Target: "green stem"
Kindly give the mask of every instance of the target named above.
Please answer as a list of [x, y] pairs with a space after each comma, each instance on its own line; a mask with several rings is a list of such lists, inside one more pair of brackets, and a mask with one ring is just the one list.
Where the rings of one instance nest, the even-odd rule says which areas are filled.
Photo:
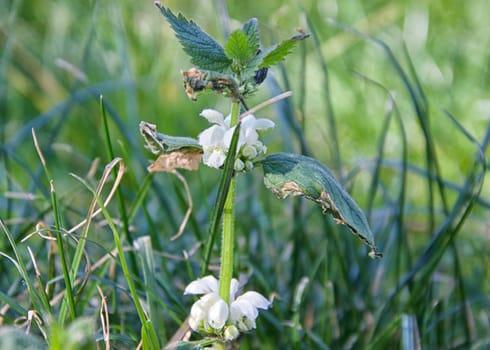
[[230, 286], [233, 273], [233, 257], [234, 235], [234, 210], [235, 188], [235, 178], [232, 178], [227, 198], [225, 204], [223, 216], [223, 229], [221, 253], [221, 264], [220, 275], [219, 294], [226, 303], [229, 303]]
[[[229, 302], [231, 282], [233, 274], [233, 259], [234, 237], [234, 222], [235, 218], [234, 214], [235, 194], [235, 178], [234, 175], [231, 179], [229, 190], [226, 199], [223, 212], [223, 227], [221, 251], [221, 265], [219, 281], [219, 295], [227, 304]], [[237, 125], [239, 114], [239, 102], [232, 102], [231, 119], [230, 125]]]

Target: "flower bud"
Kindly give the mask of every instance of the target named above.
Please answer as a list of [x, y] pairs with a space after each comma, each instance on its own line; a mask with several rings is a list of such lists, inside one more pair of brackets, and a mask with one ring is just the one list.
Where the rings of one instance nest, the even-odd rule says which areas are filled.
[[231, 341], [237, 338], [240, 334], [240, 333], [238, 329], [235, 325], [232, 325], [225, 328], [224, 336], [227, 341]]
[[244, 157], [248, 159], [252, 159], [256, 158], [258, 153], [255, 147], [251, 145], [245, 145], [242, 150], [242, 152], [241, 152]]
[[254, 166], [253, 162], [252, 162], [248, 160], [245, 163], [245, 169], [248, 171], [252, 170], [254, 167]]
[[237, 159], [235, 160], [234, 169], [235, 171], [240, 172], [244, 170], [245, 168], [245, 164], [241, 159]]

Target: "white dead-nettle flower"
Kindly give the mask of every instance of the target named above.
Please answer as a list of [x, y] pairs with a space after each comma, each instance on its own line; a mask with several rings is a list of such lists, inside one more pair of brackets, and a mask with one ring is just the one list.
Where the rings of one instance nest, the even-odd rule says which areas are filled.
[[189, 320], [190, 327], [195, 331], [204, 333], [217, 335], [231, 341], [239, 336], [240, 332], [245, 332], [255, 329], [256, 325], [255, 321], [259, 314], [258, 309], [266, 309], [270, 307], [271, 303], [262, 295], [254, 291], [250, 291], [236, 297], [238, 290], [239, 284], [236, 279], [232, 279], [230, 291], [229, 306], [219, 295], [219, 281], [213, 276], [210, 275], [191, 282], [185, 289], [184, 294], [204, 295], [199, 300], [194, 303], [191, 309]]
[[[235, 128], [235, 126], [230, 128], [230, 115], [226, 118], [218, 111], [210, 109], [205, 109], [199, 114], [210, 122], [214, 124], [199, 134], [199, 143], [203, 149], [203, 162], [210, 167], [219, 168], [224, 164]], [[259, 136], [257, 130], [264, 130], [269, 129], [275, 126], [274, 122], [268, 119], [261, 118], [257, 119], [252, 115], [247, 115], [242, 121], [237, 148], [237, 155], [235, 163], [235, 170], [238, 171], [250, 170], [253, 166], [253, 160], [259, 156], [265, 154], [267, 150], [266, 146], [259, 140]]]

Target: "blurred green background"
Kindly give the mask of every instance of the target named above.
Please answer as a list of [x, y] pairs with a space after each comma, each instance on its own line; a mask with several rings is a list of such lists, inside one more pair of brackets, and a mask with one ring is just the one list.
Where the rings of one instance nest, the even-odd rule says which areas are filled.
[[[447, 125], [441, 109], [449, 110], [478, 140], [482, 138], [488, 118], [489, 44], [488, 28], [485, 24], [486, 1], [469, 1], [463, 6], [442, 1], [419, 2], [381, 1], [338, 3], [334, 1], [268, 2], [259, 6], [252, 2], [226, 4], [230, 20], [223, 20], [219, 13], [225, 5], [213, 2], [169, 1], [167, 5], [193, 19], [222, 43], [226, 31], [223, 27], [235, 28], [249, 17], [258, 17], [261, 26], [263, 46], [267, 46], [293, 33], [296, 28], [306, 28], [306, 15], [314, 25], [319, 37], [321, 51], [329, 68], [330, 95], [336, 112], [339, 138], [343, 141], [342, 158], [356, 165], [360, 159], [372, 157], [387, 101], [386, 94], [360, 78], [359, 74], [380, 83], [395, 94], [411, 139], [411, 148], [416, 156], [424, 145], [413, 125], [416, 121], [400, 86], [400, 80], [381, 49], [333, 25], [333, 20], [377, 36], [391, 46], [400, 61], [404, 61], [403, 47], [405, 43], [413, 64], [422, 83], [431, 109], [431, 130], [439, 141], [438, 152], [446, 171], [457, 179], [471, 163], [471, 145], [463, 140], [454, 143], [455, 130]], [[196, 103], [190, 103], [182, 92], [179, 70], [191, 67], [169, 28], [151, 2], [77, 2], [57, 1], [31, 3], [2, 0], [2, 77], [2, 133], [6, 139], [22, 146], [17, 152], [24, 155], [30, 152], [30, 145], [19, 141], [33, 125], [41, 135], [60, 124], [57, 143], [70, 143], [76, 152], [90, 155], [97, 151], [100, 137], [87, 137], [80, 130], [95, 133], [100, 132], [98, 115], [94, 97], [100, 93], [114, 106], [128, 130], [134, 130], [131, 140], [133, 148], [140, 142], [136, 132], [139, 119], [164, 124], [165, 133], [195, 136], [207, 123], [196, 114], [206, 107], [225, 103], [215, 96], [205, 96]], [[301, 85], [306, 85], [303, 116], [305, 137], [320, 149], [314, 155], [328, 164], [331, 154], [321, 146], [329, 143], [325, 122], [325, 85], [311, 39], [302, 52], [298, 50], [284, 63], [295, 102], [299, 102]], [[397, 142], [395, 135], [389, 135], [390, 151], [396, 152]], [[261, 101], [269, 95], [264, 88], [256, 101]], [[301, 55], [306, 55], [306, 68], [301, 65]]]
[[[265, 135], [270, 153], [282, 151], [307, 153], [329, 166], [369, 216], [378, 245], [386, 256], [381, 262], [368, 260], [365, 248], [347, 232], [322, 218], [319, 208], [301, 201], [280, 202], [263, 188], [259, 171], [240, 180], [238, 219], [239, 271], [249, 272], [263, 293], [277, 293], [279, 301], [255, 335], [243, 343], [244, 348], [275, 348], [274, 338], [286, 332], [278, 344], [290, 348], [391, 348], [404, 347], [400, 321], [403, 315], [414, 315], [422, 343], [430, 348], [482, 348], [490, 343], [489, 285], [490, 185], [483, 185], [479, 199], [473, 203], [477, 188], [462, 196], [466, 204], [475, 204], [470, 214], [454, 211], [469, 179], [478, 188], [482, 175], [475, 170], [479, 160], [474, 140], [482, 143], [488, 132], [490, 117], [490, 4], [487, 0], [453, 1], [223, 1], [164, 1], [165, 5], [193, 20], [222, 44], [228, 32], [253, 16], [259, 19], [263, 46], [268, 46], [302, 28], [313, 36], [299, 45], [281, 66], [273, 69], [260, 91], [248, 103], [252, 106], [286, 89], [294, 92], [289, 104], [262, 110], [256, 115], [273, 119], [279, 127]], [[157, 124], [160, 133], [196, 137], [208, 124], [198, 113], [206, 107], [228, 112], [228, 100], [208, 93], [191, 102], [183, 90], [180, 72], [192, 67], [167, 23], [151, 1], [42, 1], [0, 0], [0, 158], [0, 216], [19, 242], [40, 220], [52, 224], [48, 186], [32, 141], [31, 128], [35, 130], [63, 206], [67, 227], [83, 219], [92, 196], [68, 174], [74, 173], [95, 182], [107, 161], [99, 98], [103, 94], [110, 120], [111, 139], [117, 156], [123, 157], [128, 168], [122, 187], [126, 209], [132, 209], [143, 182], [150, 154], [144, 150], [137, 124], [142, 120]], [[163, 316], [169, 337], [184, 317], [189, 301], [180, 295], [182, 286], [189, 281], [188, 269], [196, 271], [198, 257], [189, 265], [164, 254], [181, 255], [182, 250], [191, 250], [207, 232], [208, 213], [213, 204], [218, 173], [203, 167], [196, 173], [184, 172], [193, 196], [194, 212], [183, 238], [170, 243], [187, 208], [180, 183], [169, 175], [155, 175], [143, 208], [130, 224], [134, 238], [149, 234], [155, 247], [165, 287], [154, 292], [176, 317]], [[0, 258], [0, 291], [17, 297], [19, 278], [5, 259]], [[112, 249], [110, 232], [98, 226], [90, 248], [97, 257]], [[312, 278], [304, 298], [292, 298], [303, 276]], [[32, 243], [42, 260], [47, 247], [39, 238]], [[138, 331], [123, 325], [121, 333], [134, 340]], [[0, 251], [10, 254], [10, 247], [2, 237]], [[16, 316], [5, 312], [4, 324], [12, 323]], [[377, 38], [392, 50], [388, 52], [367, 35]], [[407, 140], [405, 145], [398, 122], [402, 121]], [[437, 161], [429, 156], [428, 143], [437, 156]], [[123, 338], [121, 342], [131, 348], [134, 344]], [[113, 216], [120, 216], [114, 204]]]

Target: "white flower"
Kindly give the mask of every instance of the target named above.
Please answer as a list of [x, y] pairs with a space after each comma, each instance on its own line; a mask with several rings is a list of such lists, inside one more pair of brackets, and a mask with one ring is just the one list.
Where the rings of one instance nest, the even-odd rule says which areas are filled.
[[218, 295], [219, 285], [218, 280], [212, 276], [206, 276], [190, 283], [185, 289], [184, 294], [204, 294], [199, 300], [194, 303], [191, 309], [189, 321], [189, 325], [193, 330], [222, 336], [228, 340], [235, 339], [242, 332], [250, 331], [256, 327], [255, 321], [259, 314], [258, 309], [266, 309], [270, 306], [270, 302], [263, 296], [257, 292], [251, 291], [245, 293], [235, 298], [238, 291], [239, 284], [236, 279], [232, 279], [230, 289], [230, 306]]
[[249, 291], [238, 297], [231, 305], [231, 310], [230, 321], [237, 326], [240, 331], [249, 331], [256, 328], [255, 320], [258, 315], [258, 309], [266, 309], [270, 306], [270, 302], [264, 297], [260, 294], [253, 291]]
[[[214, 168], [219, 168], [224, 164], [235, 128], [235, 126], [230, 128], [230, 115], [226, 118], [218, 111], [210, 109], [204, 109], [200, 115], [205, 118], [214, 125], [206, 129], [199, 134], [199, 143], [203, 148], [203, 162], [207, 165]], [[265, 130], [276, 126], [271, 120], [265, 119], [258, 119], [251, 115], [247, 115], [242, 121], [237, 148], [237, 159], [244, 162], [252, 160], [266, 152], [266, 148], [260, 140], [257, 130]], [[241, 163], [238, 163], [239, 167], [234, 170], [240, 171], [244, 169], [249, 170], [249, 167], [240, 168]]]

